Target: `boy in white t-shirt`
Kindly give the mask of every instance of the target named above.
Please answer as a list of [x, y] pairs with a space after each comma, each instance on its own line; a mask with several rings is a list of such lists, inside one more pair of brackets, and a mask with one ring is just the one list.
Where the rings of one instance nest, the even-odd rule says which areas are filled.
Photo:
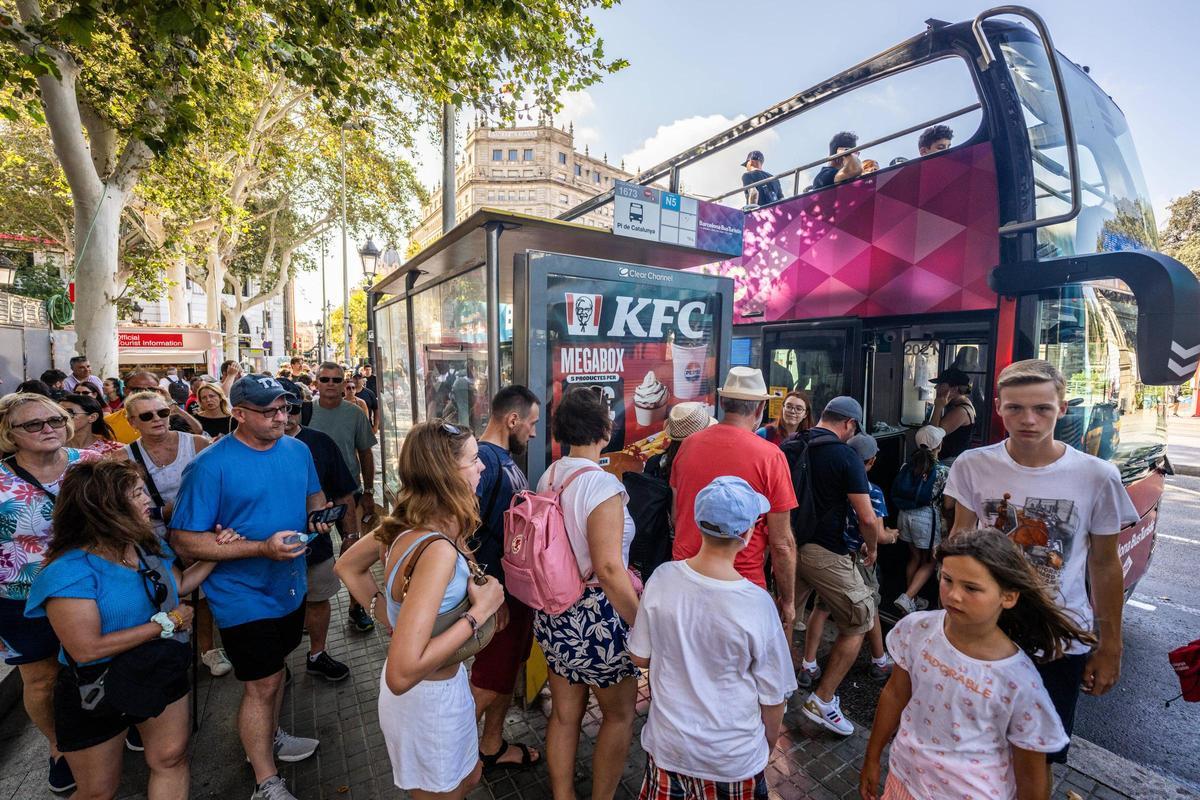
[[797, 689], [788, 644], [769, 593], [739, 575], [733, 563], [759, 518], [770, 509], [769, 501], [740, 477], [718, 477], [696, 495], [695, 518], [702, 535], [701, 550], [690, 559], [662, 564], [647, 584], [627, 646], [634, 664], [650, 668], [651, 704], [641, 743], [649, 755], [640, 800], [719, 797], [735, 800], [765, 800], [768, 793], [764, 770], [779, 735], [786, 699]]
[[[1066, 413], [1066, 382], [1061, 372], [1048, 361], [1032, 359], [1013, 363], [999, 374], [995, 404], [1009, 437], [998, 444], [966, 451], [954, 462], [943, 494], [955, 500], [954, 531], [994, 525], [1022, 547], [1028, 560], [1047, 583], [1058, 603], [1084, 630], [1096, 630], [1100, 642], [1093, 651], [1076, 641], [1064, 657], [1037, 666], [1067, 734], [1071, 733], [1079, 689], [1096, 697], [1109, 691], [1119, 679], [1122, 651], [1123, 572], [1118, 553], [1118, 531], [1140, 519], [1114, 465], [1054, 440], [1055, 423]], [[1048, 763], [1066, 763], [1067, 748], [1047, 756]]]

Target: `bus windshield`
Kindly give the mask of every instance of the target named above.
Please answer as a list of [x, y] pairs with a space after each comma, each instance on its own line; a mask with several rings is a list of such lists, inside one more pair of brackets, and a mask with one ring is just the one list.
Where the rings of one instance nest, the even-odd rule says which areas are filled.
[[[1059, 54], [1058, 58], [1076, 137], [1083, 208], [1072, 221], [1038, 229], [1038, 257], [1042, 259], [1109, 251], [1158, 248], [1157, 232], [1149, 196], [1127, 123], [1119, 108], [1080, 67]], [[1044, 46], [1034, 33], [1024, 28], [1012, 28], [1001, 34], [999, 47], [1022, 103], [1030, 143], [1038, 219], [1067, 212], [1071, 204], [1071, 184], [1061, 116]]]

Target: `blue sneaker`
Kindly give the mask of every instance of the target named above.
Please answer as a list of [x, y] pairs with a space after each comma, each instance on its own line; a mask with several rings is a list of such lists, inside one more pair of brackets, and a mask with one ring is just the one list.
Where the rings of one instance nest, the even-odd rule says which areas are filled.
[[51, 791], [57, 793], [65, 793], [75, 788], [76, 781], [65, 757], [61, 756], [55, 760], [52, 756], [49, 760], [48, 785]]

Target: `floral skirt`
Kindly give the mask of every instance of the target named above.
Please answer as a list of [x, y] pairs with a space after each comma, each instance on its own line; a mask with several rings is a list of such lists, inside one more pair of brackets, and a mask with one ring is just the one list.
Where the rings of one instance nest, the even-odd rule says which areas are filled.
[[572, 683], [603, 688], [614, 685], [624, 679], [638, 674], [638, 669], [629, 658], [626, 647], [628, 629], [600, 587], [589, 587], [575, 604], [558, 615], [549, 615], [541, 611], [535, 612], [534, 635], [552, 671]]

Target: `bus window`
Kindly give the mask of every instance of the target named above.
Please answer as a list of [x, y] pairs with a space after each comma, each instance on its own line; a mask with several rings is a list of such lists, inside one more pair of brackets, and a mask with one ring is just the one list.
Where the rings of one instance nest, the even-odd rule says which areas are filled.
[[1166, 430], [1165, 387], [1144, 385], [1139, 381], [1135, 351], [1137, 314], [1135, 300], [1125, 285], [1114, 281], [1099, 285], [1070, 285], [1042, 296], [1038, 304], [1037, 355], [1056, 365], [1067, 379], [1067, 414], [1059, 421], [1054, 437], [1086, 453], [1115, 462], [1126, 480], [1132, 480], [1153, 467], [1165, 452]]
[[768, 357], [768, 387], [773, 390], [783, 389], [782, 395], [794, 389], [806, 391], [812, 399], [814, 416], [819, 415], [824, 406], [835, 396], [852, 393], [851, 358], [854, 337], [851, 327], [812, 329], [795, 328], [788, 330], [765, 332], [763, 345]]

